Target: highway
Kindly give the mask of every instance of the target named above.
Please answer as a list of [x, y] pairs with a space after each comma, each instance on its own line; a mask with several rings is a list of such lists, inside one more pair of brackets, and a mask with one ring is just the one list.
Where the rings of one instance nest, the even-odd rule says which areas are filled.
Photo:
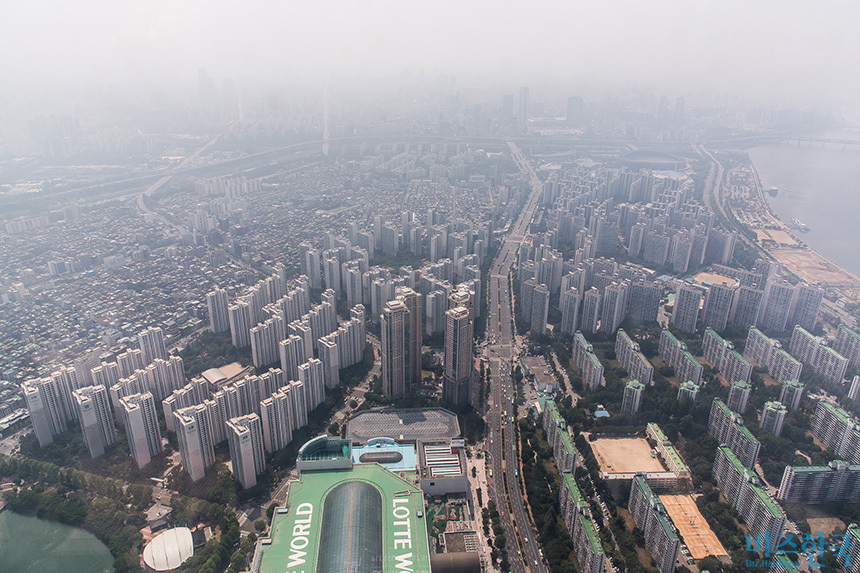
[[511, 375], [512, 361], [516, 354], [513, 326], [513, 313], [511, 293], [511, 267], [515, 260], [518, 248], [534, 215], [543, 191], [543, 185], [517, 146], [509, 140], [512, 156], [521, 171], [529, 175], [532, 189], [525, 207], [507, 235], [503, 238], [489, 275], [489, 336], [495, 342], [486, 348], [490, 364], [491, 406], [488, 416], [493, 475], [493, 498], [496, 502], [507, 543], [510, 570], [517, 573], [546, 571], [534, 530], [525, 511], [517, 475], [518, 461], [513, 418], [515, 410], [513, 403], [515, 388]]

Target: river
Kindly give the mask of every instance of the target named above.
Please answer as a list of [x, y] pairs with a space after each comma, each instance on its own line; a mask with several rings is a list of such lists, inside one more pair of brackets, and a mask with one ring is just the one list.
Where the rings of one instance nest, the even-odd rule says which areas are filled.
[[[775, 187], [779, 190], [776, 197], [766, 196], [769, 204], [778, 217], [788, 224], [793, 217], [807, 224], [810, 229], [808, 233], [795, 232], [799, 238], [824, 255], [854, 274], [860, 275], [860, 186], [860, 145], [849, 145], [843, 150], [842, 145], [814, 143], [788, 144], [783, 143], [760, 146], [748, 151], [765, 189]], [[819, 134], [824, 138], [860, 141], [860, 129], [854, 128]]]
[[51, 521], [42, 520], [34, 517], [20, 515], [10, 511], [0, 512], [0, 570], [19, 573], [108, 573], [113, 571], [113, 557], [107, 547], [94, 536], [85, 530]]

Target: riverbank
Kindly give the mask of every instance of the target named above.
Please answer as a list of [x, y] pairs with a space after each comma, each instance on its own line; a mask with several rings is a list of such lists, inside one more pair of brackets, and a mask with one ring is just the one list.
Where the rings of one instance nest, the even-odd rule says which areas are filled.
[[860, 277], [848, 270], [809, 245], [799, 237], [794, 230], [778, 217], [765, 197], [760, 177], [750, 156], [748, 165], [755, 188], [754, 196], [761, 210], [767, 215], [768, 223], [758, 228], [750, 227], [758, 238], [757, 243], [776, 260], [783, 264], [789, 271], [810, 284], [816, 284], [827, 287], [860, 287]]

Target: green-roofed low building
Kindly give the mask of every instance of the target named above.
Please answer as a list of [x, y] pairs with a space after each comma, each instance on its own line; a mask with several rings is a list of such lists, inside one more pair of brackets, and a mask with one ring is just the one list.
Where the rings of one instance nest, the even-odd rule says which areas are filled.
[[402, 477], [374, 463], [360, 463], [344, 468], [302, 470], [299, 480], [291, 482], [285, 508], [280, 509], [274, 514], [270, 537], [259, 540], [251, 573], [315, 572], [324, 573], [430, 572], [430, 557], [423, 494], [415, 482], [415, 472], [401, 472]]

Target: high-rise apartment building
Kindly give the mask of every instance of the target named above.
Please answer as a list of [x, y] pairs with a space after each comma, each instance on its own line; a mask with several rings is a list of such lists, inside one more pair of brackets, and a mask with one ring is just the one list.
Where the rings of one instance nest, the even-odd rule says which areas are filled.
[[783, 533], [786, 517], [782, 510], [761, 486], [756, 474], [743, 464], [728, 446], [720, 446], [717, 451], [713, 468], [713, 475], [721, 492], [728, 502], [736, 509], [746, 525], [752, 538], [760, 540], [763, 544], [768, 539], [772, 547], [766, 549], [773, 551]]
[[207, 407], [203, 403], [191, 406], [174, 411], [174, 426], [176, 430], [182, 465], [193, 481], [197, 481], [205, 477], [205, 470], [215, 463], [214, 448], [210, 419]]
[[66, 431], [66, 418], [63, 411], [62, 400], [59, 389], [52, 378], [39, 378], [25, 381], [21, 386], [30, 416], [35, 435], [42, 448], [52, 443], [54, 438]]
[[683, 332], [690, 334], [695, 332], [702, 300], [702, 293], [700, 289], [687, 285], [682, 285], [677, 289], [671, 321], [674, 327]]
[[233, 418], [227, 421], [227, 430], [230, 454], [234, 478], [241, 483], [244, 490], [255, 486], [257, 482], [256, 477], [265, 471], [265, 463], [262, 428], [260, 418], [257, 413]]
[[281, 340], [278, 344], [281, 368], [287, 380], [294, 380], [298, 379], [300, 365], [305, 363], [306, 359], [303, 340], [298, 336], [294, 334], [290, 334], [286, 339]]
[[78, 414], [78, 418], [86, 446], [90, 455], [94, 459], [104, 454], [105, 448], [116, 442], [116, 432], [114, 426], [113, 413], [107, 388], [98, 385], [76, 389], [73, 394]]
[[318, 406], [325, 401], [325, 387], [324, 368], [322, 362], [318, 359], [312, 358], [305, 363], [299, 366], [298, 380], [302, 382], [306, 390], [307, 402], [307, 408], [309, 412], [314, 410]]
[[411, 323], [409, 319], [410, 312], [405, 303], [398, 298], [384, 305], [381, 320], [381, 347], [380, 352], [382, 365], [381, 369], [383, 394], [390, 400], [400, 399], [408, 396], [411, 389], [410, 384], [410, 374], [408, 370], [410, 345], [410, 329]]
[[851, 365], [860, 366], [860, 333], [849, 327], [841, 323], [837, 329], [836, 338], [832, 345], [833, 349], [848, 360]]
[[730, 386], [730, 390], [727, 403], [728, 407], [732, 410], [740, 414], [744, 414], [747, 408], [749, 398], [751, 391], [751, 387], [749, 383], [745, 381], [733, 381]]
[[597, 332], [599, 323], [602, 301], [602, 295], [598, 289], [593, 287], [585, 293], [583, 301], [583, 307], [581, 325], [581, 330], [593, 334]]
[[780, 275], [773, 275], [767, 279], [760, 307], [756, 325], [767, 331], [780, 332], [785, 331], [789, 319], [792, 302], [794, 295], [794, 287]]
[[824, 295], [824, 291], [822, 288], [799, 283], [794, 288], [792, 307], [792, 315], [791, 324], [798, 325], [807, 330], [813, 330], [816, 324], [821, 305]]
[[796, 380], [786, 380], [782, 385], [779, 400], [786, 408], [793, 411], [799, 408], [804, 389], [803, 384]]
[[123, 421], [123, 425], [127, 436], [131, 455], [139, 469], [143, 469], [151, 460], [153, 456], [157, 455], [163, 451], [158, 424], [155, 402], [151, 393], [146, 392], [128, 395], [120, 399], [120, 410]]
[[704, 327], [711, 328], [717, 332], [722, 332], [726, 327], [731, 310], [733, 305], [736, 288], [724, 284], [718, 285], [714, 284], [709, 286], [705, 299], [702, 322]]
[[421, 353], [423, 334], [423, 313], [424, 307], [421, 294], [408, 287], [399, 287], [395, 290], [396, 298], [404, 303], [409, 312], [408, 318], [409, 326], [407, 333], [407, 353], [406, 372], [408, 379], [408, 387], [407, 394], [411, 394], [411, 388], [421, 385]]
[[560, 304], [562, 316], [561, 325], [561, 331], [568, 334], [573, 335], [579, 328], [579, 309], [581, 304], [582, 298], [575, 286], [561, 292]]
[[473, 369], [473, 321], [470, 311], [465, 307], [459, 306], [446, 311], [445, 356], [443, 384], [443, 395], [444, 399], [458, 406], [467, 405], [470, 401], [470, 385]]
[[680, 548], [680, 540], [671, 524], [668, 513], [657, 495], [653, 493], [647, 482], [645, 474], [637, 474], [632, 481], [630, 497], [628, 505], [630, 513], [636, 525], [644, 534], [646, 547], [656, 563], [658, 570], [662, 573], [673, 573]]
[[777, 495], [778, 500], [789, 503], [815, 504], [836, 503], [860, 503], [860, 465], [852, 465], [847, 462], [835, 459], [824, 466], [787, 466], [784, 471]]
[[778, 438], [781, 434], [782, 427], [788, 410], [781, 402], [775, 401], [766, 402], [762, 412], [760, 427], [770, 432]]
[[615, 347], [616, 357], [622, 367], [627, 371], [630, 378], [640, 381], [644, 386], [648, 386], [652, 385], [654, 367], [650, 362], [640, 351], [639, 344], [633, 341], [623, 329], [618, 329], [616, 337], [616, 343]]
[[644, 390], [644, 385], [637, 380], [634, 379], [627, 382], [624, 389], [621, 409], [622, 413], [630, 415], [638, 412], [641, 406], [642, 397]]
[[269, 397], [261, 401], [260, 407], [261, 411], [261, 425], [265, 452], [273, 453], [284, 448], [292, 441], [293, 417], [292, 412], [293, 408], [291, 387], [287, 386], [280, 389]]
[[138, 336], [139, 347], [143, 355], [144, 363], [148, 365], [157, 358], [164, 360], [168, 359], [163, 332], [161, 328], [155, 327], [150, 327], [140, 332]]
[[229, 311], [228, 298], [226, 290], [217, 288], [206, 295], [206, 303], [209, 316], [210, 328], [214, 333], [219, 333], [224, 332], [230, 329]]

